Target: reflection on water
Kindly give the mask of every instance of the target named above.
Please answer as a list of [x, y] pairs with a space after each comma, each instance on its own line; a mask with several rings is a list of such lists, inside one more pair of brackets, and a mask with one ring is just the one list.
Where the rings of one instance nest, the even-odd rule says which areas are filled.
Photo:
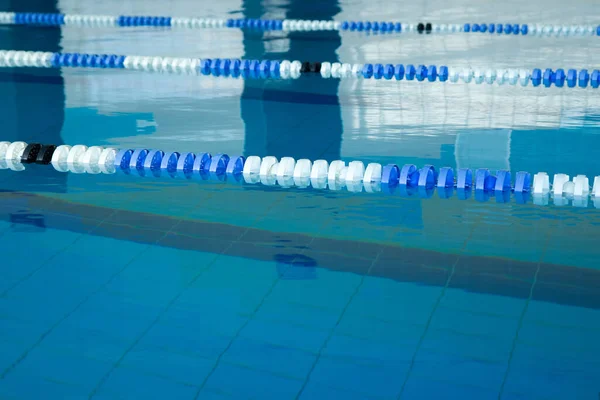
[[[1, 68], [0, 73], [0, 121], [2, 121], [2, 141], [14, 141], [39, 142], [57, 144], [62, 144], [61, 131], [63, 126], [65, 103], [64, 83], [60, 69], [50, 69], [41, 71], [24, 68]], [[30, 51], [42, 51], [55, 52], [60, 51], [61, 30], [58, 28], [0, 27], [0, 48]], [[13, 0], [0, 2], [2, 11], [13, 12], [37, 12], [54, 13], [58, 12], [57, 1], [36, 0], [28, 1]], [[54, 180], [55, 185], [49, 186], [45, 185], [49, 176], [49, 172], [42, 172], [31, 179], [49, 191], [65, 191], [66, 176]]]
[[[241, 114], [245, 127], [245, 154], [250, 155], [303, 158], [332, 160], [340, 158], [341, 145], [343, 128], [338, 97], [339, 80], [331, 79], [327, 80], [304, 78], [282, 82], [273, 82], [261, 80], [245, 80], [241, 100]], [[291, 32], [280, 38], [275, 34], [265, 34], [262, 41], [256, 32], [244, 31], [244, 59], [255, 59], [315, 61], [338, 61], [336, 51], [341, 45], [340, 32]], [[285, 19], [298, 19], [329, 20], [334, 18], [341, 10], [336, 0], [312, 1], [308, 3], [292, 1], [285, 7]], [[249, 0], [243, 2], [242, 10], [244, 18], [267, 18], [272, 8], [281, 8], [277, 5]], [[311, 108], [313, 104], [323, 103], [324, 99], [327, 106], [321, 108], [315, 113]], [[284, 92], [291, 92], [287, 97]], [[315, 46], [317, 38], [319, 45]]]

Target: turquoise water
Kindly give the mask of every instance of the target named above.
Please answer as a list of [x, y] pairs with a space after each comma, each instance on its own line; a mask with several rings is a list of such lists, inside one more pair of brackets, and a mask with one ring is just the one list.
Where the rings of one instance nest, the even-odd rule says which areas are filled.
[[[0, 170], [0, 399], [271, 399], [596, 399], [600, 390], [600, 271], [599, 267], [600, 211], [591, 200], [585, 207], [525, 204], [493, 198], [486, 200], [393, 195], [282, 188], [224, 182], [111, 175], [65, 174], [38, 165], [21, 172]], [[517, 171], [599, 175], [600, 104], [596, 91], [503, 86], [450, 85], [343, 80], [264, 81], [98, 70], [44, 70], [0, 69], [0, 140], [153, 148], [169, 150], [302, 158], [498, 169]], [[580, 68], [598, 65], [598, 39], [440, 35], [367, 36], [356, 33], [245, 33], [235, 30], [186, 30], [0, 27], [0, 48], [6, 49], [225, 58], [229, 57], [516, 67]], [[166, 4], [110, 1], [94, 6], [63, 0], [57, 3], [34, 1], [3, 3], [3, 10], [103, 14], [155, 14], [266, 18], [354, 19], [446, 22], [501, 21], [573, 24], [597, 22], [599, 10], [582, 0], [569, 7], [513, 2], [498, 4], [422, 2], [398, 6], [391, 2], [235, 2]]]

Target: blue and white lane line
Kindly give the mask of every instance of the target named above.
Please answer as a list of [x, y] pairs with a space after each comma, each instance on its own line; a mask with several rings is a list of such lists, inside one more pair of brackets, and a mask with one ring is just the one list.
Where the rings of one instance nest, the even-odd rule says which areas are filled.
[[575, 25], [530, 23], [526, 24], [504, 23], [488, 23], [439, 24], [427, 22], [407, 23], [383, 21], [351, 21], [279, 19], [275, 20], [259, 19], [182, 18], [167, 16], [97, 15], [30, 13], [18, 13], [0, 12], [0, 24], [51, 26], [112, 27], [136, 27], [140, 26], [161, 27], [171, 27], [196, 29], [207, 28], [225, 28], [288, 31], [346, 31], [388, 33], [394, 33], [413, 32], [422, 34], [439, 33], [474, 33], [498, 35], [576, 36], [600, 36], [600, 25], [580, 24]]
[[260, 183], [271, 186], [292, 187], [337, 190], [345, 189], [351, 192], [396, 192], [400, 195], [430, 197], [437, 190], [439, 197], [451, 197], [456, 189], [459, 198], [468, 198], [474, 191], [476, 199], [485, 201], [492, 195], [500, 202], [508, 202], [512, 194], [518, 202], [526, 202], [531, 195], [536, 203], [545, 204], [551, 194], [556, 205], [572, 204], [576, 206], [587, 206], [591, 197], [596, 207], [600, 207], [600, 175], [593, 178], [593, 186], [590, 188], [590, 179], [584, 175], [570, 176], [562, 173], [554, 174], [551, 186], [549, 174], [540, 171], [534, 175], [524, 171], [517, 172], [513, 178], [511, 172], [506, 170], [493, 171], [483, 168], [474, 170], [463, 168], [456, 171], [449, 167], [437, 168], [431, 164], [423, 166], [370, 163], [366, 165], [361, 161], [335, 161], [301, 159], [251, 156], [247, 157], [205, 153], [165, 151], [154, 149], [123, 149], [81, 145], [45, 145], [38, 143], [19, 142], [0, 142], [0, 169], [23, 170], [27, 164], [52, 165], [57, 171], [78, 173], [103, 174], [123, 173], [128, 175], [181, 177], [189, 179], [231, 181], [249, 183]]
[[404, 81], [464, 83], [510, 85], [554, 87], [598, 88], [600, 84], [600, 69], [558, 69], [542, 68], [527, 69], [505, 68], [456, 68], [442, 65], [384, 64], [359, 64], [278, 60], [202, 59], [141, 56], [106, 54], [62, 53], [15, 51], [0, 50], [0, 67], [32, 67], [59, 68], [63, 67], [125, 69], [153, 72], [198, 74], [218, 76], [247, 77], [257, 79], [284, 79], [297, 78], [303, 75], [319, 76], [323, 78], [349, 78]]

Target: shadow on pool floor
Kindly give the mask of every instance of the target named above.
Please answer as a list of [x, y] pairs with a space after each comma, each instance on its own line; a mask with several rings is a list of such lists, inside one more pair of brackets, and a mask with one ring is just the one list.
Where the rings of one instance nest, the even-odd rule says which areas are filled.
[[326, 238], [294, 233], [278, 232], [196, 220], [188, 220], [152, 214], [121, 210], [117, 212], [110, 208], [79, 204], [21, 192], [1, 192], [0, 219], [18, 225], [29, 224], [29, 220], [21, 221], [13, 215], [35, 214], [37, 223], [49, 228], [179, 249], [215, 253], [267, 261], [278, 261], [293, 265], [305, 264], [309, 268], [319, 267], [327, 269], [386, 278], [402, 282], [413, 282], [430, 286], [446, 286], [472, 292], [523, 298], [596, 309], [600, 309], [600, 297], [595, 293], [600, 284], [600, 270], [545, 263], [528, 262], [494, 257], [465, 255], [374, 243]]

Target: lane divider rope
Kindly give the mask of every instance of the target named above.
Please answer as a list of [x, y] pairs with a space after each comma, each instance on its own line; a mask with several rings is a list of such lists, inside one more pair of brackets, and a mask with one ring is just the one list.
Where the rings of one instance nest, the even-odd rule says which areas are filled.
[[0, 12], [0, 24], [55, 26], [106, 27], [136, 27], [140, 26], [163, 27], [192, 28], [226, 28], [249, 29], [265, 31], [271, 30], [282, 31], [347, 31], [385, 33], [415, 32], [420, 34], [443, 33], [482, 33], [502, 35], [574, 36], [600, 36], [600, 25], [574, 25], [487, 23], [442, 24], [426, 22], [403, 24], [399, 22], [363, 21], [305, 20], [281, 19], [272, 20], [262, 19], [235, 19], [181, 18], [165, 16], [96, 15]]
[[518, 203], [526, 203], [531, 195], [535, 204], [547, 204], [551, 194], [555, 205], [564, 205], [572, 201], [573, 206], [586, 207], [591, 196], [596, 207], [600, 209], [600, 175], [594, 177], [592, 187], [588, 177], [584, 175], [571, 176], [561, 173], [555, 174], [551, 186], [549, 176], [545, 171], [532, 175], [524, 171], [517, 172], [513, 180], [510, 171], [500, 170], [495, 173], [485, 168], [474, 170], [462, 168], [455, 171], [449, 167], [437, 168], [432, 165], [426, 165], [420, 168], [412, 164], [405, 165], [370, 163], [366, 165], [361, 161], [335, 161], [301, 159], [251, 156], [247, 157], [223, 154], [166, 152], [154, 149], [122, 149], [80, 145], [48, 145], [18, 141], [14, 142], [0, 142], [0, 169], [24, 170], [26, 164], [52, 165], [57, 171], [64, 172], [99, 174], [123, 173], [128, 175], [181, 177], [187, 179], [229, 181], [251, 184], [260, 183], [270, 186], [278, 185], [284, 188], [292, 187], [337, 190], [396, 193], [402, 196], [417, 195], [424, 198], [430, 198], [436, 189], [439, 197], [450, 198], [456, 189], [459, 199], [468, 199], [473, 191], [477, 200], [486, 201], [493, 195], [497, 202], [509, 202], [512, 194]]
[[455, 68], [446, 66], [402, 64], [361, 64], [266, 60], [208, 59], [134, 56], [107, 54], [63, 53], [0, 50], [0, 67], [24, 67], [55, 68], [68, 67], [142, 70], [152, 72], [198, 74], [217, 76], [227, 76], [260, 79], [296, 79], [303, 75], [319, 76], [323, 78], [349, 78], [385, 80], [429, 82], [459, 82], [481, 84], [503, 84], [527, 86], [560, 87], [598, 88], [600, 84], [600, 69], [556, 69], [474, 68]]

